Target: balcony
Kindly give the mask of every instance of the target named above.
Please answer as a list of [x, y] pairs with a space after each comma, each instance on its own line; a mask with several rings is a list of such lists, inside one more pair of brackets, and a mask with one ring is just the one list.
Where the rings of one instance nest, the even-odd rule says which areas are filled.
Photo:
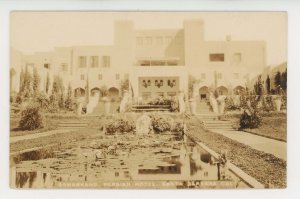
[[157, 58], [147, 57], [145, 58], [138, 58], [136, 62], [136, 65], [139, 66], [178, 66], [179, 64], [180, 59], [176, 57], [161, 58]]

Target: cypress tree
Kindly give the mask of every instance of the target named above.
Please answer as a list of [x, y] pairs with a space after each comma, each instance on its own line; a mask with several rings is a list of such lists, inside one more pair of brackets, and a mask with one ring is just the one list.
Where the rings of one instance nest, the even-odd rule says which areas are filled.
[[270, 82], [270, 78], [268, 74], [266, 81], [266, 85], [267, 93], [270, 94], [271, 88]]
[[284, 71], [281, 75], [281, 86], [284, 91], [288, 90], [287, 89], [287, 70], [286, 68], [285, 73]]
[[47, 94], [48, 94], [50, 85], [50, 80], [49, 73], [47, 73], [46, 84], [46, 88], [45, 89]]
[[40, 77], [38, 73], [36, 68], [34, 68], [33, 75], [33, 90], [35, 97], [39, 91], [40, 81]]
[[278, 71], [275, 76], [274, 81], [276, 87], [281, 86], [281, 82], [282, 84], [281, 79], [281, 73]]

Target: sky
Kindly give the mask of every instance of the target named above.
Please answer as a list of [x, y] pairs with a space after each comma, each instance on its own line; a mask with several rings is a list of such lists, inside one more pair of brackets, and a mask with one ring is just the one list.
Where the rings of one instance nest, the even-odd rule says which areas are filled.
[[204, 36], [206, 41], [225, 41], [226, 35], [230, 35], [232, 40], [265, 41], [267, 45], [267, 65], [277, 65], [287, 60], [287, 16], [286, 12], [16, 12], [11, 12], [10, 21], [10, 40], [11, 46], [25, 54], [32, 54], [36, 52], [52, 51], [56, 47], [63, 47], [83, 45], [112, 45], [114, 32], [114, 20], [132, 20], [136, 29], [159, 29], [161, 28], [172, 29], [182, 28], [184, 20], [193, 19], [202, 19], [204, 22]]

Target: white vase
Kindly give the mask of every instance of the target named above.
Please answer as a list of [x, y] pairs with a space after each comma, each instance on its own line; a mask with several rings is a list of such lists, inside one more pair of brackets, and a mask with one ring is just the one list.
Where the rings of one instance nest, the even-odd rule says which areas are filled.
[[220, 101], [218, 105], [219, 114], [224, 114], [225, 105], [225, 101]]
[[104, 102], [105, 112], [105, 114], [110, 114], [110, 110], [111, 102]]
[[80, 102], [81, 103], [78, 103], [77, 111], [77, 115], [81, 115], [83, 106], [84, 105]]
[[190, 100], [190, 108], [191, 114], [194, 114], [192, 115], [196, 114], [196, 101], [194, 100]]
[[281, 109], [282, 102], [281, 99], [275, 99], [276, 108], [276, 112], [277, 110], [279, 112]]

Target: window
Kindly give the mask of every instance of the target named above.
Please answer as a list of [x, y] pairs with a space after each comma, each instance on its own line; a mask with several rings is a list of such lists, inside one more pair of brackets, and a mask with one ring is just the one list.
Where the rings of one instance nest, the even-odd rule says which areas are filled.
[[222, 79], [222, 73], [217, 73], [217, 79]]
[[119, 80], [120, 78], [120, 74], [116, 74], [115, 78], [117, 79], [115, 80]]
[[110, 67], [110, 56], [103, 56], [103, 67]]
[[98, 67], [98, 56], [91, 56], [90, 59], [90, 64], [91, 68], [95, 68]]
[[79, 56], [79, 67], [81, 68], [85, 68], [86, 66], [86, 57], [84, 56]]
[[45, 69], [49, 69], [50, 67], [51, 66], [47, 63], [45, 63], [44, 66]]
[[159, 45], [163, 44], [163, 38], [161, 37], [156, 37], [156, 43]]
[[216, 54], [209, 54], [209, 58], [211, 62], [224, 62], [225, 58], [224, 59], [224, 54], [220, 53]]
[[201, 73], [201, 79], [206, 79], [206, 74], [205, 73]]
[[85, 79], [85, 75], [83, 74], [81, 74], [80, 77], [81, 80], [84, 80]]
[[152, 43], [152, 37], [146, 37], [146, 43], [147, 45], [151, 45]]
[[102, 80], [102, 74], [98, 74], [98, 80]]
[[233, 61], [236, 65], [237, 64], [241, 62], [241, 57], [242, 59], [241, 54], [242, 53], [235, 53], [233, 56]]
[[167, 44], [171, 43], [172, 37], [168, 36], [165, 38], [166, 45]]
[[234, 73], [234, 77], [235, 79], [239, 79], [239, 73]]
[[141, 45], [139, 46], [143, 45], [143, 38], [141, 37], [137, 37], [136, 41], [137, 45]]
[[129, 74], [127, 73], [124, 74], [124, 79], [129, 79]]
[[61, 70], [64, 71], [68, 71], [68, 64], [66, 63], [62, 63], [61, 66]]

